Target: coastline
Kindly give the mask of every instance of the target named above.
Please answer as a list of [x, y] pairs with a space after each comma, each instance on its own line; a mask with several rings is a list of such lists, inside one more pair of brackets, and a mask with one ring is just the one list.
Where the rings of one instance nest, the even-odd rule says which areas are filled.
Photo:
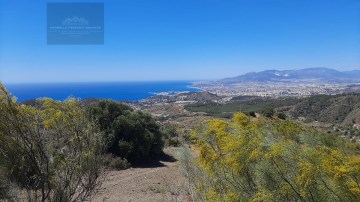
[[109, 99], [120, 101], [137, 101], [149, 98], [155, 95], [176, 95], [181, 93], [196, 92], [203, 91], [203, 90], [193, 86], [194, 81], [158, 81], [160, 82], [151, 81], [149, 82], [100, 82], [66, 83], [48, 83], [16, 84], [6, 84], [7, 87], [20, 102], [48, 97], [56, 100], [63, 101], [69, 98], [86, 99], [90, 98]]

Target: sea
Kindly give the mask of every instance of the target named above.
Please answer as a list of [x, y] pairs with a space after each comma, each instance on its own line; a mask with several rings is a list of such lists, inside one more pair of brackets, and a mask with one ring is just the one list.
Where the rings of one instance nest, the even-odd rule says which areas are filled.
[[17, 98], [18, 102], [23, 102], [23, 101], [46, 97], [61, 101], [71, 98], [83, 99], [90, 98], [99, 98], [123, 101], [135, 101], [145, 99], [158, 94], [167, 94], [172, 95], [183, 92], [197, 92], [201, 90], [191, 87], [194, 81], [154, 81], [140, 82], [90, 82], [68, 83], [42, 83], [20, 84], [5, 84], [5, 86], [11, 94]]

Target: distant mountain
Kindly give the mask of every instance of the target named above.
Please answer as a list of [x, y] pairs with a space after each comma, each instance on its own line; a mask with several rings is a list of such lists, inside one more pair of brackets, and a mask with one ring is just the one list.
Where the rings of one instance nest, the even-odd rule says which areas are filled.
[[306, 68], [308, 69], [292, 70], [269, 70], [258, 72], [252, 72], [232, 78], [228, 78], [220, 80], [220, 82], [227, 83], [257, 82], [286, 82], [303, 81], [308, 80], [306, 81], [327, 82], [360, 82], [360, 70], [346, 71], [338, 71], [333, 69], [327, 68]]

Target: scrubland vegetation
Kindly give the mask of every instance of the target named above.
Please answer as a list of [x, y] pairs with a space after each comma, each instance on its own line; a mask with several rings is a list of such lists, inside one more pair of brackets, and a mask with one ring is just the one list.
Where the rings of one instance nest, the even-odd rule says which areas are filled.
[[235, 97], [232, 101], [222, 104], [211, 102], [190, 104], [184, 107], [188, 110], [194, 112], [204, 112], [213, 117], [226, 118], [231, 118], [233, 114], [240, 111], [248, 114], [252, 112], [263, 113], [263, 115], [270, 106], [277, 111], [283, 112], [293, 119], [300, 117], [304, 117], [306, 122], [314, 121], [318, 121], [326, 123], [347, 125], [345, 124], [352, 124], [360, 121], [360, 94], [341, 94], [339, 95], [318, 95], [302, 98], [277, 98], [279, 99], [272, 98], [250, 97]]
[[293, 98], [285, 99], [279, 99], [279, 100], [267, 98], [262, 98], [246, 97], [242, 99], [238, 97], [227, 103], [222, 104], [213, 102], [197, 103], [186, 105], [185, 108], [190, 111], [195, 112], [204, 112], [210, 116], [220, 118], [232, 118], [234, 113], [241, 111], [247, 114], [256, 113], [254, 112], [261, 113], [266, 112], [270, 108], [275, 108], [281, 106], [293, 105], [298, 101]]
[[84, 111], [76, 100], [70, 99], [65, 102], [60, 102], [49, 99], [43, 99], [37, 108], [19, 104], [11, 96], [1, 84], [0, 86], [0, 180], [3, 184], [0, 187], [1, 198], [7, 198], [12, 201], [83, 201], [89, 198], [98, 184], [98, 180], [102, 170], [101, 156], [103, 149], [103, 135], [96, 125], [87, 119]]
[[[231, 119], [210, 119], [200, 123], [193, 129], [190, 135], [184, 134], [179, 138], [180, 126], [161, 124], [149, 114], [132, 108], [125, 104], [108, 100], [103, 100], [84, 105], [76, 99], [69, 99], [63, 102], [56, 101], [46, 98], [37, 100], [31, 105], [19, 104], [1, 84], [0, 86], [0, 200], [17, 201], [87, 201], [94, 195], [102, 180], [102, 175], [106, 169], [123, 169], [156, 159], [162, 152], [164, 146], [180, 146], [178, 158], [188, 181], [188, 191], [194, 201], [360, 201], [360, 148], [359, 144], [333, 134], [320, 132], [312, 128], [286, 119], [286, 115], [264, 104], [261, 108], [262, 117], [252, 111], [248, 111], [249, 116], [242, 113], [235, 113]], [[357, 96], [349, 98], [355, 106], [354, 100]]]
[[198, 126], [193, 132], [193, 136], [198, 154], [196, 158], [192, 159], [191, 155], [183, 155], [182, 162], [189, 180], [198, 199], [202, 201], [360, 201], [360, 146], [337, 136], [321, 133], [286, 120], [262, 118], [251, 118], [244, 114], [236, 113], [231, 121], [214, 119], [209, 120]]
[[134, 110], [126, 105], [110, 101], [101, 101], [85, 107], [76, 99], [71, 99], [61, 102], [46, 98], [36, 100], [33, 106], [18, 104], [1, 83], [0, 85], [0, 200], [21, 201], [81, 201], [88, 200], [94, 193], [101, 182], [100, 177], [104, 170], [104, 166], [111, 168], [122, 169], [126, 168], [132, 163], [137, 163], [146, 161], [161, 153], [163, 146], [163, 135], [158, 124], [149, 114]]
[[107, 100], [103, 100], [90, 105], [86, 109], [87, 113], [91, 119], [98, 123], [100, 130], [104, 132], [107, 143], [106, 152], [113, 155], [114, 157], [119, 158], [124, 161], [128, 161], [131, 163], [140, 163], [144, 161], [150, 160], [161, 153], [164, 145], [162, 132], [161, 132], [159, 124], [149, 114], [133, 109], [127, 105]]

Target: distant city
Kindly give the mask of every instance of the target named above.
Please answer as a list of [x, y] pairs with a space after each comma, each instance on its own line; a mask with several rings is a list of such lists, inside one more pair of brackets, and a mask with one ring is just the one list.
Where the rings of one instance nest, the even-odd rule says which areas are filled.
[[256, 72], [249, 73], [235, 77], [214, 81], [200, 82], [194, 83], [193, 86], [200, 89], [217, 95], [233, 97], [236, 96], [250, 96], [273, 97], [303, 97], [320, 94], [331, 95], [346, 93], [360, 93], [360, 71], [356, 70], [346, 72], [342, 72], [326, 68], [307, 68], [309, 69], [295, 70], [286, 70], [282, 71], [274, 70], [269, 70], [256, 73]]

